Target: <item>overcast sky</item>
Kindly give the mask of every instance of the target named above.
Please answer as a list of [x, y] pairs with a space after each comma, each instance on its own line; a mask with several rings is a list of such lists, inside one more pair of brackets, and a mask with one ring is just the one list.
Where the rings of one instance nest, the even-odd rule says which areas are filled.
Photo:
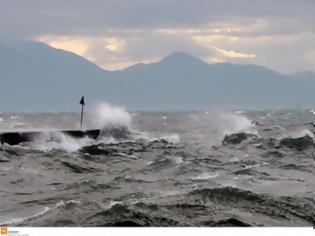
[[261, 65], [285, 73], [293, 73], [304, 70], [315, 70], [315, 0], [209, 0], [79, 0], [0, 0], [0, 35], [2, 39], [23, 39], [41, 41], [54, 47], [68, 50], [85, 57], [102, 67], [111, 70], [120, 69], [139, 62], [150, 62], [155, 61], [175, 51], [185, 51], [210, 63], [227, 62], [253, 64]]

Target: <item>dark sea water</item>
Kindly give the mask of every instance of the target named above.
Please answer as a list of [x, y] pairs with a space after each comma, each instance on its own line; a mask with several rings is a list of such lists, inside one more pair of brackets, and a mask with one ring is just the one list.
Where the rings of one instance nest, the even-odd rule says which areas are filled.
[[[129, 112], [104, 105], [97, 114], [91, 113], [85, 118], [84, 129], [102, 127], [109, 129], [122, 126], [129, 128], [128, 137], [120, 139], [104, 136], [96, 140], [71, 138], [60, 133], [53, 136], [44, 133], [36, 140], [16, 146], [0, 145], [0, 225], [19, 226], [315, 226], [315, 157], [314, 128], [310, 122], [315, 121], [313, 110], [218, 111], [186, 112]], [[0, 130], [19, 130], [78, 129], [79, 113], [0, 113]]]

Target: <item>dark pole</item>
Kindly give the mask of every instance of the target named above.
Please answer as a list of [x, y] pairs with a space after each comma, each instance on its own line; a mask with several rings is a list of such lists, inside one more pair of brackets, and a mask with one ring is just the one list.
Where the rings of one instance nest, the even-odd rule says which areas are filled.
[[81, 111], [81, 116], [80, 125], [80, 129], [82, 129], [83, 117], [83, 111], [85, 103], [84, 98], [84, 97], [83, 95], [80, 101], [81, 106], [82, 104]]
[[80, 125], [80, 129], [82, 129], [83, 115], [83, 111], [84, 105], [82, 105], [81, 110], [81, 118]]

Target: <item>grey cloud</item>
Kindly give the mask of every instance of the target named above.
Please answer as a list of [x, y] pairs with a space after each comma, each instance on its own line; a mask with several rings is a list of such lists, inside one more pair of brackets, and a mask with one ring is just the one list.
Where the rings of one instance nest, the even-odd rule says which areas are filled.
[[[156, 29], [169, 28], [175, 30], [189, 28], [200, 30], [199, 35], [211, 35], [211, 29], [234, 26], [241, 27], [241, 31], [221, 32], [222, 35], [240, 37], [240, 41], [232, 42], [223, 41], [211, 46], [223, 47], [223, 49], [256, 54], [255, 58], [243, 60], [224, 58], [228, 61], [240, 63], [253, 63], [284, 71], [307, 69], [313, 69], [315, 63], [306, 55], [315, 50], [314, 40], [315, 28], [313, 21], [315, 9], [315, 0], [220, 0], [80, 0], [29, 0], [25, 1], [13, 0], [3, 0], [0, 5], [0, 39], [10, 38], [29, 39], [37, 39], [42, 36], [48, 35], [100, 37], [120, 37], [127, 41], [123, 51], [117, 52], [105, 51], [103, 43], [99, 41], [88, 48], [87, 54], [93, 56], [96, 63], [127, 61], [140, 61], [150, 58], [159, 58], [173, 51], [185, 51], [202, 58], [213, 56], [216, 52], [212, 49], [193, 40], [190, 33], [169, 34], [159, 33]], [[266, 38], [275, 38], [266, 42]], [[287, 42], [282, 38], [288, 38]]]
[[209, 56], [214, 53], [210, 50], [205, 48], [198, 44], [194, 43], [191, 39], [183, 37], [180, 35], [156, 35], [152, 34], [142, 38], [140, 38], [137, 40], [132, 40], [128, 43], [126, 47], [125, 52], [133, 58], [139, 59], [144, 57], [147, 55], [155, 55], [158, 57], [163, 57], [173, 51], [185, 51], [191, 54], [201, 57]]
[[91, 33], [110, 28], [146, 28], [169, 27], [200, 27], [212, 22], [231, 21], [238, 18], [257, 18], [273, 17], [291, 19], [298, 19], [305, 24], [301, 27], [307, 29], [310, 27], [314, 30], [314, 26], [310, 25], [315, 11], [315, 5], [314, 1], [310, 0], [297, 1], [293, 0], [280, 0], [276, 1], [268, 0], [263, 1], [257, 0], [223, 0], [219, 1], [209, 0], [158, 0], [108, 0], [104, 1], [98, 0], [69, 0], [65, 1], [61, 0], [48, 1], [38, 0], [31, 0], [25, 1], [11, 0], [1, 2], [0, 15], [0, 31], [5, 35], [11, 35], [23, 37], [31, 37], [35, 35], [50, 34], [79, 34], [88, 31]]
[[87, 53], [89, 55], [93, 55], [95, 61], [100, 64], [104, 64], [112, 62], [123, 61], [135, 61], [154, 60], [167, 56], [170, 52], [177, 51], [184, 51], [201, 58], [209, 57], [214, 55], [214, 50], [206, 48], [196, 43], [188, 37], [183, 37], [180, 35], [164, 35], [158, 34], [154, 32], [145, 32], [145, 31], [140, 34], [139, 31], [136, 37], [129, 37], [123, 38], [127, 41], [122, 51], [116, 52], [112, 52], [108, 50], [100, 50], [100, 48], [104, 48], [105, 43], [101, 39], [89, 46]]

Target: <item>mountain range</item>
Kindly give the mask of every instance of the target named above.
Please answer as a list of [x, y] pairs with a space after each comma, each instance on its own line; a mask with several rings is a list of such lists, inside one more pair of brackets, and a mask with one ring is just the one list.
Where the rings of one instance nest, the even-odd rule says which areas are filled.
[[209, 64], [193, 56], [183, 52], [175, 52], [157, 62], [148, 64], [137, 64], [122, 70], [108, 71], [73, 53], [51, 47], [39, 42], [14, 42], [0, 42], [0, 111], [60, 111], [69, 110], [74, 111], [78, 109], [78, 101], [83, 94], [86, 98], [88, 105], [97, 101], [104, 101], [130, 109], [147, 110], [193, 110], [217, 108], [249, 108], [256, 109], [267, 108], [308, 107], [315, 105], [315, 73], [305, 72], [293, 75], [282, 74], [261, 66], [225, 63]]

